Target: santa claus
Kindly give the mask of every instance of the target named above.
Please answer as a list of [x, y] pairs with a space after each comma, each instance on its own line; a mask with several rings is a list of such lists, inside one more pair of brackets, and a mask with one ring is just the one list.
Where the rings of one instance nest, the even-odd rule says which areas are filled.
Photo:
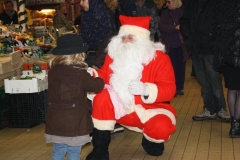
[[92, 144], [93, 142], [93, 151], [87, 156], [86, 160], [109, 160], [108, 146], [110, 142], [110, 131], [114, 129], [115, 122], [131, 130], [143, 133], [142, 146], [149, 155], [156, 156], [162, 155], [164, 148], [164, 142], [169, 140], [170, 136], [176, 129], [176, 112], [174, 108], [166, 102], [171, 100], [174, 96], [176, 91], [174, 72], [169, 57], [164, 52], [164, 46], [160, 43], [155, 43], [150, 40], [149, 26], [151, 17], [132, 17], [120, 16], [121, 27], [118, 35], [112, 38], [108, 46], [108, 52], [103, 67], [97, 71], [98, 75], [104, 79], [106, 85], [104, 89], [93, 98], [93, 109], [92, 114], [94, 126]]

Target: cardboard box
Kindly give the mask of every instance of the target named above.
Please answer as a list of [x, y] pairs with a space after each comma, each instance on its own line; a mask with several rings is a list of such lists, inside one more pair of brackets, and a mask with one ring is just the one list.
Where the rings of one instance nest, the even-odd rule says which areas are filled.
[[18, 68], [22, 66], [21, 53], [20, 51], [16, 51], [5, 55], [7, 57], [0, 57], [0, 74], [3, 74], [11, 72]]
[[4, 74], [0, 74], [0, 86], [3, 86], [4, 84], [4, 79], [12, 79], [13, 77], [17, 77], [15, 78], [19, 79], [22, 73], [22, 68], [19, 68], [11, 72]]
[[29, 58], [25, 56], [22, 57], [23, 63], [35, 63], [36, 60], [32, 58]]
[[4, 74], [12, 71], [12, 63], [9, 61], [5, 61], [7, 62], [0, 62], [0, 74]]
[[13, 63], [10, 61], [0, 61], [0, 75], [3, 74], [5, 74], [13, 71], [19, 68], [23, 65], [23, 63], [21, 59], [17, 60], [19, 61], [15, 61], [15, 63]]
[[21, 80], [14, 80], [4, 79], [5, 93], [15, 94], [18, 93], [34, 93], [43, 91], [48, 89], [48, 82], [46, 76], [43, 80], [39, 80], [38, 78], [27, 79]]
[[14, 64], [15, 64], [21, 60], [21, 58], [22, 54], [21, 54], [20, 50], [13, 52], [5, 55], [8, 57], [0, 57], [0, 63], [3, 62], [11, 61], [13, 65]]

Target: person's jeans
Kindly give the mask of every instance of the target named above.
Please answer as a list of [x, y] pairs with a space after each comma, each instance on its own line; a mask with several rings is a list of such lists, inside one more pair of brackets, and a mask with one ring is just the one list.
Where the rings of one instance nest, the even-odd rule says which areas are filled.
[[223, 92], [222, 82], [222, 78], [219, 73], [214, 71], [213, 68], [213, 61], [214, 55], [193, 55], [192, 57], [192, 61], [194, 68], [197, 80], [201, 87], [201, 93], [204, 103], [204, 108], [206, 108], [212, 113], [210, 114], [217, 113], [221, 108], [226, 109], [226, 104]]
[[66, 144], [53, 143], [55, 144], [53, 144], [53, 149], [52, 160], [64, 160], [64, 157], [67, 152], [68, 160], [80, 160], [80, 156], [81, 146], [70, 146]]

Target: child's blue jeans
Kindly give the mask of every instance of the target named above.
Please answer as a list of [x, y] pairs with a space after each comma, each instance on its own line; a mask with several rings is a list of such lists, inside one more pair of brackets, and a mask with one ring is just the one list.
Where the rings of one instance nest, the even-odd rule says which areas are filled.
[[66, 144], [53, 143], [55, 144], [53, 144], [53, 149], [52, 160], [64, 160], [64, 157], [67, 152], [68, 160], [80, 160], [80, 156], [81, 146], [70, 146]]

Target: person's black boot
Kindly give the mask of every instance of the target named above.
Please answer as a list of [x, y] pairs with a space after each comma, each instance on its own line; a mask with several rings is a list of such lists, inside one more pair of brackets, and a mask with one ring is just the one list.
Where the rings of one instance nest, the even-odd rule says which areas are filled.
[[230, 137], [233, 138], [240, 138], [240, 119], [235, 119], [233, 116], [231, 119], [231, 128], [229, 134]]
[[86, 157], [86, 160], [109, 160], [109, 156], [108, 147], [110, 143], [111, 140], [110, 131], [106, 130], [99, 130], [95, 128], [94, 127], [92, 134], [92, 141], [93, 147], [94, 147], [92, 152]]
[[148, 140], [143, 136], [142, 141], [142, 146], [147, 153], [148, 154], [152, 156], [161, 156], [164, 150], [164, 143], [155, 143]]

